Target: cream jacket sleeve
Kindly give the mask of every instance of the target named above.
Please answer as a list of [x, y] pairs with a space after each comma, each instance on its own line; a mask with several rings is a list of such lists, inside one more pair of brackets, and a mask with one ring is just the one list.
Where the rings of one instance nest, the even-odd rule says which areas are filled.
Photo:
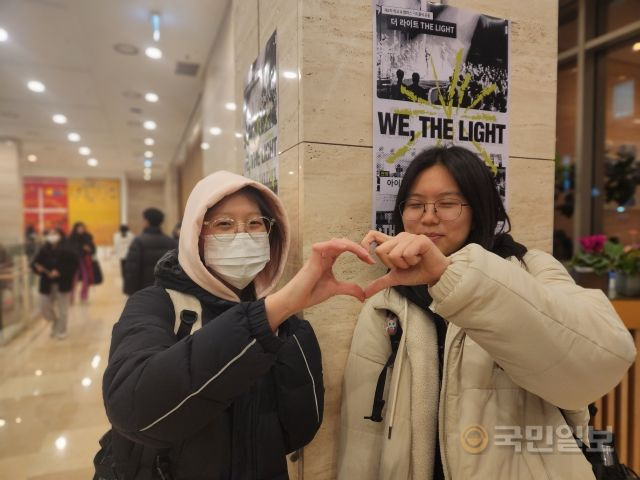
[[558, 407], [571, 410], [582, 408], [611, 390], [618, 382], [635, 359], [636, 352], [632, 337], [601, 290], [585, 289], [576, 285], [562, 264], [544, 252], [532, 250], [525, 255], [526, 270], [515, 260], [505, 260], [475, 244], [470, 244], [451, 256], [452, 262], [438, 282], [428, 290], [434, 300], [432, 307], [438, 314], [459, 327], [491, 355], [497, 364], [520, 386]]

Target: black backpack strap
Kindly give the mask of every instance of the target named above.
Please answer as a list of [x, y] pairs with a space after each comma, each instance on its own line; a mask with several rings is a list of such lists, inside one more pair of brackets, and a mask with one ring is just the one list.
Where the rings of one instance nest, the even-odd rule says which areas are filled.
[[[392, 367], [395, 361], [400, 341], [402, 337], [402, 329], [397, 318], [392, 312], [388, 312], [388, 321], [395, 321], [397, 326], [392, 331], [388, 330], [391, 346], [391, 353], [387, 361], [381, 371], [379, 375], [375, 390], [371, 415], [363, 418], [375, 422], [379, 422], [383, 421], [382, 412], [385, 402], [383, 398], [388, 368]], [[396, 318], [392, 320], [391, 316]]]
[[173, 304], [175, 313], [174, 332], [178, 340], [180, 340], [188, 335], [193, 331], [198, 330], [202, 325], [202, 309], [200, 301], [195, 297], [176, 290], [166, 289], [170, 297]]

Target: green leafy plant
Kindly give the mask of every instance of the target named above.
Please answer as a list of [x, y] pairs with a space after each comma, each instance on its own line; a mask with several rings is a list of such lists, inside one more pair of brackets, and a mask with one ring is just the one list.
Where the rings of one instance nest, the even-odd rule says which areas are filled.
[[574, 256], [569, 265], [578, 271], [587, 269], [594, 272], [599, 275], [605, 274], [609, 271], [615, 269], [620, 257], [623, 253], [624, 248], [622, 245], [607, 240], [605, 235], [600, 234], [598, 235], [585, 236], [580, 239], [580, 252]]
[[636, 187], [640, 184], [640, 167], [635, 158], [635, 152], [627, 149], [621, 148], [616, 154], [616, 156], [605, 160], [605, 184], [606, 202], [614, 201], [621, 206], [625, 206], [633, 204]]
[[635, 275], [640, 274], [640, 244], [631, 245], [624, 247], [623, 251], [618, 258], [615, 266], [616, 270], [620, 271], [628, 275]]

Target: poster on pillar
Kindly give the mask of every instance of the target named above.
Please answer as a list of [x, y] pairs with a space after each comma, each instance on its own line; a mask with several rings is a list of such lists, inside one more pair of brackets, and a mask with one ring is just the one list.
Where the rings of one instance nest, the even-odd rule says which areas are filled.
[[373, 150], [373, 228], [388, 234], [395, 234], [391, 219], [399, 186], [409, 163], [420, 151], [435, 145], [460, 145], [474, 151], [491, 169], [504, 202], [506, 195], [506, 174], [508, 154], [509, 21], [464, 9], [418, 0], [373, 0], [374, 44], [373, 81], [373, 123], [374, 127]]
[[277, 149], [278, 76], [276, 50], [276, 31], [274, 31], [265, 46], [249, 69], [243, 98], [244, 146], [244, 157], [243, 174], [248, 177], [260, 182], [278, 194], [278, 177], [279, 171]]

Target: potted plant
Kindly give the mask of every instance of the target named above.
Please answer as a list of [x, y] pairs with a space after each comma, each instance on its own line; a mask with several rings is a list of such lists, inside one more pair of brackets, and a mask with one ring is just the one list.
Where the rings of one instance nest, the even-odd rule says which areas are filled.
[[617, 261], [623, 251], [623, 246], [608, 240], [605, 235], [597, 234], [580, 238], [580, 249], [579, 253], [575, 255], [569, 264], [571, 275], [578, 284], [586, 288], [598, 288], [607, 294], [609, 281], [608, 277], [609, 271], [614, 269]]
[[640, 296], [640, 244], [625, 246], [622, 252], [617, 259], [615, 266], [616, 270], [616, 292], [623, 296]]

